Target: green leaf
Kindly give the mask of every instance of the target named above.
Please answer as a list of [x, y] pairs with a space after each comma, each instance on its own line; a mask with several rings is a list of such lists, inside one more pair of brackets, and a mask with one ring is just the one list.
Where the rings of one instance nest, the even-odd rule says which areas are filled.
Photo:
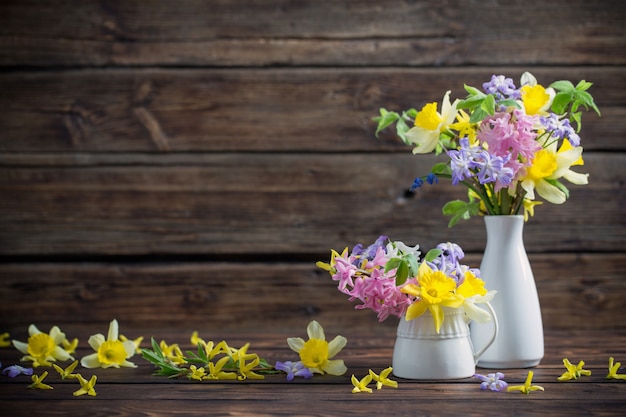
[[482, 91], [477, 88], [464, 84], [464, 88], [469, 94], [473, 96], [478, 96], [483, 97], [486, 95]]
[[561, 80], [559, 81], [554, 82], [549, 86], [551, 87], [558, 91], [565, 92], [573, 92], [575, 89], [574, 85], [569, 81], [567, 80]]
[[520, 109], [521, 107], [517, 100], [510, 99], [506, 99], [508, 100], [503, 100], [499, 102], [499, 104], [508, 107], [514, 107]]
[[562, 114], [566, 112], [567, 107], [573, 99], [573, 93], [571, 92], [568, 93], [562, 92], [555, 94], [555, 96], [551, 107], [552, 111], [558, 114]]
[[425, 256], [424, 261], [431, 262], [439, 256], [442, 252], [442, 250], [435, 248], [428, 251], [428, 252]]
[[442, 210], [443, 214], [448, 216], [452, 216], [449, 222], [448, 227], [452, 227], [462, 219], [467, 220], [473, 215], [478, 214], [479, 210], [479, 202], [466, 202], [459, 200], [455, 200], [447, 203], [443, 206]]
[[463, 100], [460, 100], [457, 104], [457, 109], [473, 109], [480, 106], [483, 101], [484, 101], [485, 97], [484, 95], [482, 96], [475, 96], [469, 97]]
[[379, 133], [391, 125], [395, 122], [400, 119], [400, 115], [397, 113], [392, 111], [388, 111], [383, 108], [379, 108], [380, 116], [374, 117], [373, 120], [377, 122], [377, 128], [375, 134], [378, 138]]
[[409, 269], [406, 262], [400, 262], [396, 271], [396, 284], [397, 286], [401, 285], [405, 283], [408, 277], [409, 273]]
[[390, 270], [398, 268], [400, 263], [401, 263], [401, 259], [399, 258], [391, 258], [387, 263], [384, 270], [385, 273], [389, 272]]
[[585, 81], [587, 80], [582, 80], [576, 85], [575, 89], [579, 91], [585, 91], [589, 89], [593, 84], [593, 83]]
[[481, 104], [480, 109], [482, 109], [485, 113], [489, 115], [493, 115], [495, 112], [495, 98], [492, 94], [488, 94], [485, 98]]
[[451, 174], [451, 170], [450, 166], [446, 163], [440, 162], [441, 163], [437, 163], [432, 167], [431, 172], [436, 175], [443, 174]]
[[470, 123], [477, 123], [481, 121], [485, 118], [490, 115], [490, 114], [484, 111], [481, 105], [481, 108], [477, 108], [477, 109], [473, 111], [470, 117]]
[[411, 254], [406, 254], [405, 257], [406, 261], [409, 266], [410, 274], [412, 276], [416, 276], [419, 265], [417, 257]]

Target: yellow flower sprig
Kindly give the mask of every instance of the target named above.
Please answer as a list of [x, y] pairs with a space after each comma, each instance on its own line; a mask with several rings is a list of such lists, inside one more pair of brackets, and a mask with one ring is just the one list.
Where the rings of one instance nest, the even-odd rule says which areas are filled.
[[515, 391], [519, 391], [525, 394], [529, 394], [533, 391], [544, 391], [544, 387], [537, 385], [531, 385], [533, 376], [534, 375], [533, 371], [529, 371], [526, 379], [524, 385], [508, 386], [507, 389], [508, 392]]
[[63, 380], [68, 379], [76, 379], [78, 375], [73, 373], [78, 364], [78, 360], [76, 360], [65, 369], [64, 369], [56, 364], [52, 364], [53, 368], [57, 371]]
[[9, 340], [10, 336], [11, 335], [7, 332], [3, 332], [5, 333], [0, 334], [0, 348], [9, 347], [11, 346], [11, 341]]
[[392, 371], [392, 367], [389, 367], [381, 371], [380, 375], [376, 373], [370, 369], [368, 371], [368, 375], [359, 380], [355, 375], [352, 375], [351, 380], [353, 387], [352, 393], [358, 393], [363, 392], [372, 393], [372, 389], [367, 386], [373, 381], [376, 382], [376, 386], [377, 390], [381, 390], [383, 386], [397, 388], [399, 383], [388, 378], [389, 375]]
[[606, 377], [607, 379], [626, 380], [626, 374], [617, 374], [618, 371], [621, 366], [621, 362], [614, 362], [614, 358], [610, 356], [608, 367], [609, 371]]
[[561, 381], [575, 380], [582, 376], [587, 376], [591, 375], [591, 371], [583, 369], [585, 362], [581, 360], [577, 365], [573, 365], [567, 358], [563, 358], [563, 363], [566, 369], [566, 370], [560, 377], [556, 378]]
[[43, 383], [43, 381], [48, 375], [48, 371], [44, 371], [41, 375], [32, 375], [31, 379], [33, 382], [27, 387], [30, 389], [34, 389], [51, 390], [54, 388], [53, 387], [47, 384]]
[[79, 374], [75, 374], [81, 386], [82, 387], [73, 393], [74, 396], [80, 396], [86, 394], [90, 396], [96, 396], [97, 394], [95, 390], [95, 385], [97, 380], [97, 376], [93, 374], [89, 381], [87, 380]]

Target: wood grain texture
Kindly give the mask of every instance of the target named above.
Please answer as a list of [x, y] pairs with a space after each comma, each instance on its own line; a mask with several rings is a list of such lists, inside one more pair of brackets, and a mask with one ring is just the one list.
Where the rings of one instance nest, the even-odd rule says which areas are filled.
[[600, 119], [594, 112], [584, 113], [582, 136], [586, 151], [626, 149], [626, 104], [621, 93], [626, 87], [626, 75], [621, 67], [526, 68], [491, 66], [441, 69], [433, 68], [403, 69], [388, 68], [346, 69], [188, 69], [182, 70], [124, 69], [18, 72], [0, 74], [0, 126], [4, 127], [0, 152], [260, 152], [408, 152], [407, 148], [387, 135], [380, 140], [375, 139], [373, 118], [381, 107], [398, 111], [412, 107], [419, 108], [431, 101], [440, 102], [446, 90], [452, 90], [452, 97], [465, 98], [463, 83], [479, 86], [495, 73], [503, 73], [517, 80], [524, 70], [530, 69], [539, 80], [547, 84], [560, 79], [587, 80], [595, 83], [591, 90], [602, 112]]
[[[378, 324], [375, 314], [369, 311], [355, 310], [345, 295], [341, 294], [327, 273], [317, 268], [314, 260], [309, 262], [291, 263], [279, 262], [269, 263], [213, 262], [75, 263], [0, 264], [4, 285], [0, 297], [0, 322], [26, 327], [33, 322], [46, 327], [61, 323], [107, 323], [113, 318], [134, 327], [138, 326], [189, 329], [200, 326], [210, 332], [230, 330], [246, 332], [265, 327], [274, 331], [296, 331], [312, 319], [331, 324], [340, 329], [359, 329], [371, 331], [395, 329], [398, 321], [393, 318]], [[626, 307], [623, 295], [626, 289], [623, 273], [626, 263], [622, 254], [535, 254], [530, 256], [541, 302], [544, 325], [547, 332], [558, 330], [626, 329], [626, 321], [621, 313]], [[480, 255], [469, 254], [466, 259], [469, 265], [476, 267], [480, 264]]]
[[39, 67], [62, 66], [318, 66], [363, 66], [398, 65], [403, 66], [530, 65], [623, 65], [626, 61], [625, 28], [626, 8], [620, 0], [606, 0], [590, 3], [582, 0], [541, 2], [511, 1], [504, 2], [464, 1], [457, 0], [444, 2], [373, 0], [331, 2], [276, 0], [271, 2], [246, 0], [212, 1], [187, 0], [174, 3], [158, 1], [84, 1], [79, 8], [73, 2], [44, 1], [5, 1], [0, 8], [0, 66], [22, 65]]

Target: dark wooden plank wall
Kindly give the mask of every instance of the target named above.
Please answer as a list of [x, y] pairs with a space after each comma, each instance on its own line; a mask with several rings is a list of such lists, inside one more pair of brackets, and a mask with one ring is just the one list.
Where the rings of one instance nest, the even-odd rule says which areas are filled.
[[375, 327], [375, 315], [354, 310], [314, 262], [328, 257], [329, 250], [372, 240], [382, 234], [427, 248], [447, 239], [461, 243], [476, 267], [486, 240], [481, 218], [448, 229], [439, 209], [445, 201], [462, 196], [463, 190], [444, 183], [423, 190], [411, 200], [403, 194], [415, 175], [424, 173], [434, 158], [411, 156], [409, 149], [387, 137], [374, 139], [372, 117], [381, 106], [397, 110], [439, 100], [447, 89], [462, 98], [464, 83], [478, 85], [497, 72], [516, 78], [528, 69], [544, 84], [557, 79], [589, 79], [603, 118], [590, 113], [584, 116], [583, 142], [590, 185], [572, 188], [572, 198], [563, 206], [542, 205], [526, 227], [525, 239], [536, 276], [547, 329], [626, 329], [625, 177], [626, 155], [626, 5], [620, 0], [401, 1], [375, 0], [321, 2], [316, 0], [120, 1], [12, 1], [0, 3], [0, 276], [0, 326], [107, 322], [114, 317], [125, 323], [231, 329], [302, 329], [311, 318], [353, 327]]

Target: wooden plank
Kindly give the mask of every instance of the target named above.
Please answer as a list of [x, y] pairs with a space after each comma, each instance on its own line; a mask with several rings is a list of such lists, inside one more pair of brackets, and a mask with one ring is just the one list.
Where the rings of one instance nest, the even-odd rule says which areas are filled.
[[[75, 263], [13, 263], [0, 265], [0, 274], [3, 278], [3, 290], [0, 294], [0, 322], [26, 327], [29, 323], [39, 323], [45, 328], [54, 324], [108, 323], [114, 317], [126, 326], [155, 328], [172, 326], [187, 334], [200, 329], [212, 334], [229, 330], [250, 331], [261, 327], [273, 331], [302, 331], [308, 320], [315, 319], [339, 329], [366, 329], [370, 332], [395, 330], [398, 322], [393, 318], [379, 324], [373, 312], [357, 310], [338, 289], [330, 277], [311, 262], [286, 263], [282, 262], [230, 263], [217, 262]], [[622, 314], [626, 307], [626, 283], [623, 278], [626, 259], [621, 253], [605, 254], [532, 254], [530, 258], [538, 288], [545, 330], [626, 329], [626, 320]], [[467, 264], [477, 267], [480, 262], [480, 254], [467, 254]]]
[[[412, 200], [403, 195], [415, 176], [424, 175], [436, 160], [431, 156], [416, 156], [409, 154], [238, 154], [161, 157], [155, 159], [123, 157], [116, 163], [114, 157], [94, 158], [81, 162], [81, 157], [63, 159], [69, 162], [78, 160], [78, 165], [33, 167], [13, 164], [28, 164], [28, 156], [11, 159], [12, 163], [0, 170], [0, 189], [7, 198], [0, 200], [0, 220], [3, 232], [0, 238], [0, 255], [52, 255], [56, 256], [182, 254], [218, 257], [230, 254], [297, 255], [326, 254], [330, 248], [371, 241], [383, 233], [395, 240], [419, 243], [427, 248], [443, 241], [454, 241], [470, 252], [482, 251], [486, 245], [482, 218], [475, 218], [449, 230], [441, 209], [447, 201], [465, 197], [465, 190], [442, 179], [437, 186], [424, 186]], [[526, 225], [525, 240], [529, 252], [594, 250], [599, 251], [624, 250], [624, 226], [623, 153], [591, 153], [586, 158], [585, 171], [591, 174], [591, 183], [586, 186], [572, 186], [570, 201], [562, 205], [544, 204], [536, 209], [537, 215]], [[416, 161], [429, 162], [423, 166]]]
[[[412, 381], [395, 378], [400, 383], [397, 389], [386, 388], [367, 395], [352, 395], [350, 375], [363, 376], [370, 369], [377, 371], [389, 365], [394, 336], [390, 334], [385, 338], [371, 338], [366, 331], [349, 337], [348, 344], [340, 354], [348, 366], [348, 373], [342, 376], [316, 376], [310, 380], [297, 379], [288, 383], [282, 375], [269, 376], [264, 381], [244, 381], [196, 382], [170, 379], [150, 375], [153, 368], [140, 358], [133, 358], [138, 368], [78, 370], [82, 374], [97, 375], [96, 397], [72, 397], [78, 385], [72, 380], [62, 380], [53, 370], [45, 380], [55, 388], [49, 391], [28, 390], [24, 387], [31, 381], [26, 377], [0, 379], [0, 404], [5, 412], [15, 416], [30, 415], [44, 407], [50, 410], [46, 415], [77, 416], [89, 413], [96, 415], [128, 415], [147, 414], [159, 416], [175, 412], [187, 415], [205, 415], [209, 406], [212, 415], [230, 415], [234, 414], [324, 416], [341, 414], [350, 415], [364, 408], [386, 414], [392, 406], [396, 415], [415, 415], [416, 409], [429, 415], [494, 415], [506, 408], [524, 409], [525, 415], [545, 415], [546, 410], [557, 415], [563, 412], [573, 415], [583, 412], [589, 415], [616, 416], [623, 412], [626, 384], [605, 379], [607, 357], [619, 351], [626, 335], [623, 331], [610, 336], [607, 332], [588, 331], [575, 333], [556, 332], [546, 336], [547, 345], [557, 349], [548, 350], [544, 362], [534, 370], [533, 383], [542, 385], [546, 390], [529, 395], [497, 393], [480, 391], [478, 381], [472, 378], [448, 381]], [[574, 361], [582, 357], [593, 374], [572, 382], [559, 382], [555, 380], [564, 370], [561, 361], [564, 353]], [[264, 358], [268, 348], [287, 345], [283, 335], [258, 331], [236, 336], [242, 340], [248, 337], [266, 342], [265, 349], [253, 350]], [[528, 369], [503, 370], [509, 384], [522, 384]], [[169, 342], [176, 340], [173, 336], [181, 332], [176, 328], [162, 328], [169, 337], [165, 337]], [[84, 328], [79, 336], [83, 341], [93, 329]], [[19, 357], [13, 349], [8, 354], [11, 360]], [[295, 355], [289, 349], [280, 351], [280, 355]], [[607, 344], [597, 345], [596, 340], [606, 340]], [[569, 342], [576, 350], [567, 352]], [[89, 351], [83, 346], [79, 356]], [[489, 372], [478, 368], [481, 373]]]
[[421, 106], [430, 101], [440, 102], [446, 90], [453, 90], [453, 97], [464, 98], [463, 83], [479, 86], [494, 73], [503, 73], [517, 80], [525, 68], [534, 71], [539, 80], [547, 84], [558, 79], [587, 80], [595, 83], [591, 90], [604, 115], [600, 119], [593, 113], [584, 114], [583, 145], [589, 150], [626, 150], [626, 108], [620, 92], [626, 89], [626, 73], [619, 67], [506, 68], [500, 67], [467, 68], [369, 69], [236, 69], [168, 70], [136, 69], [35, 72], [9, 72], [0, 74], [0, 126], [4, 127], [0, 152], [194, 152], [198, 151], [347, 152], [408, 152], [407, 148], [393, 140], [375, 140], [373, 118], [381, 107], [396, 110]]
[[[194, 0], [173, 3], [164, 1], [108, 1], [105, 5], [93, 0], [78, 5], [41, 0], [26, 3], [7, 0], [0, 7], [0, 66], [90, 66], [135, 65], [141, 66], [186, 65], [196, 66], [341, 65], [507, 65], [511, 64], [558, 65], [625, 65], [626, 54], [615, 52], [626, 50], [625, 29], [626, 9], [622, 1], [606, 0], [591, 5], [583, 0], [542, 2], [538, 1], [512, 1], [496, 4], [480, 2], [453, 1], [448, 3], [424, 2], [397, 2], [386, 0], [322, 3], [310, 0], [295, 3], [283, 0], [269, 2], [244, 0], [203, 2]], [[555, 19], [568, 24], [555, 24]]]

